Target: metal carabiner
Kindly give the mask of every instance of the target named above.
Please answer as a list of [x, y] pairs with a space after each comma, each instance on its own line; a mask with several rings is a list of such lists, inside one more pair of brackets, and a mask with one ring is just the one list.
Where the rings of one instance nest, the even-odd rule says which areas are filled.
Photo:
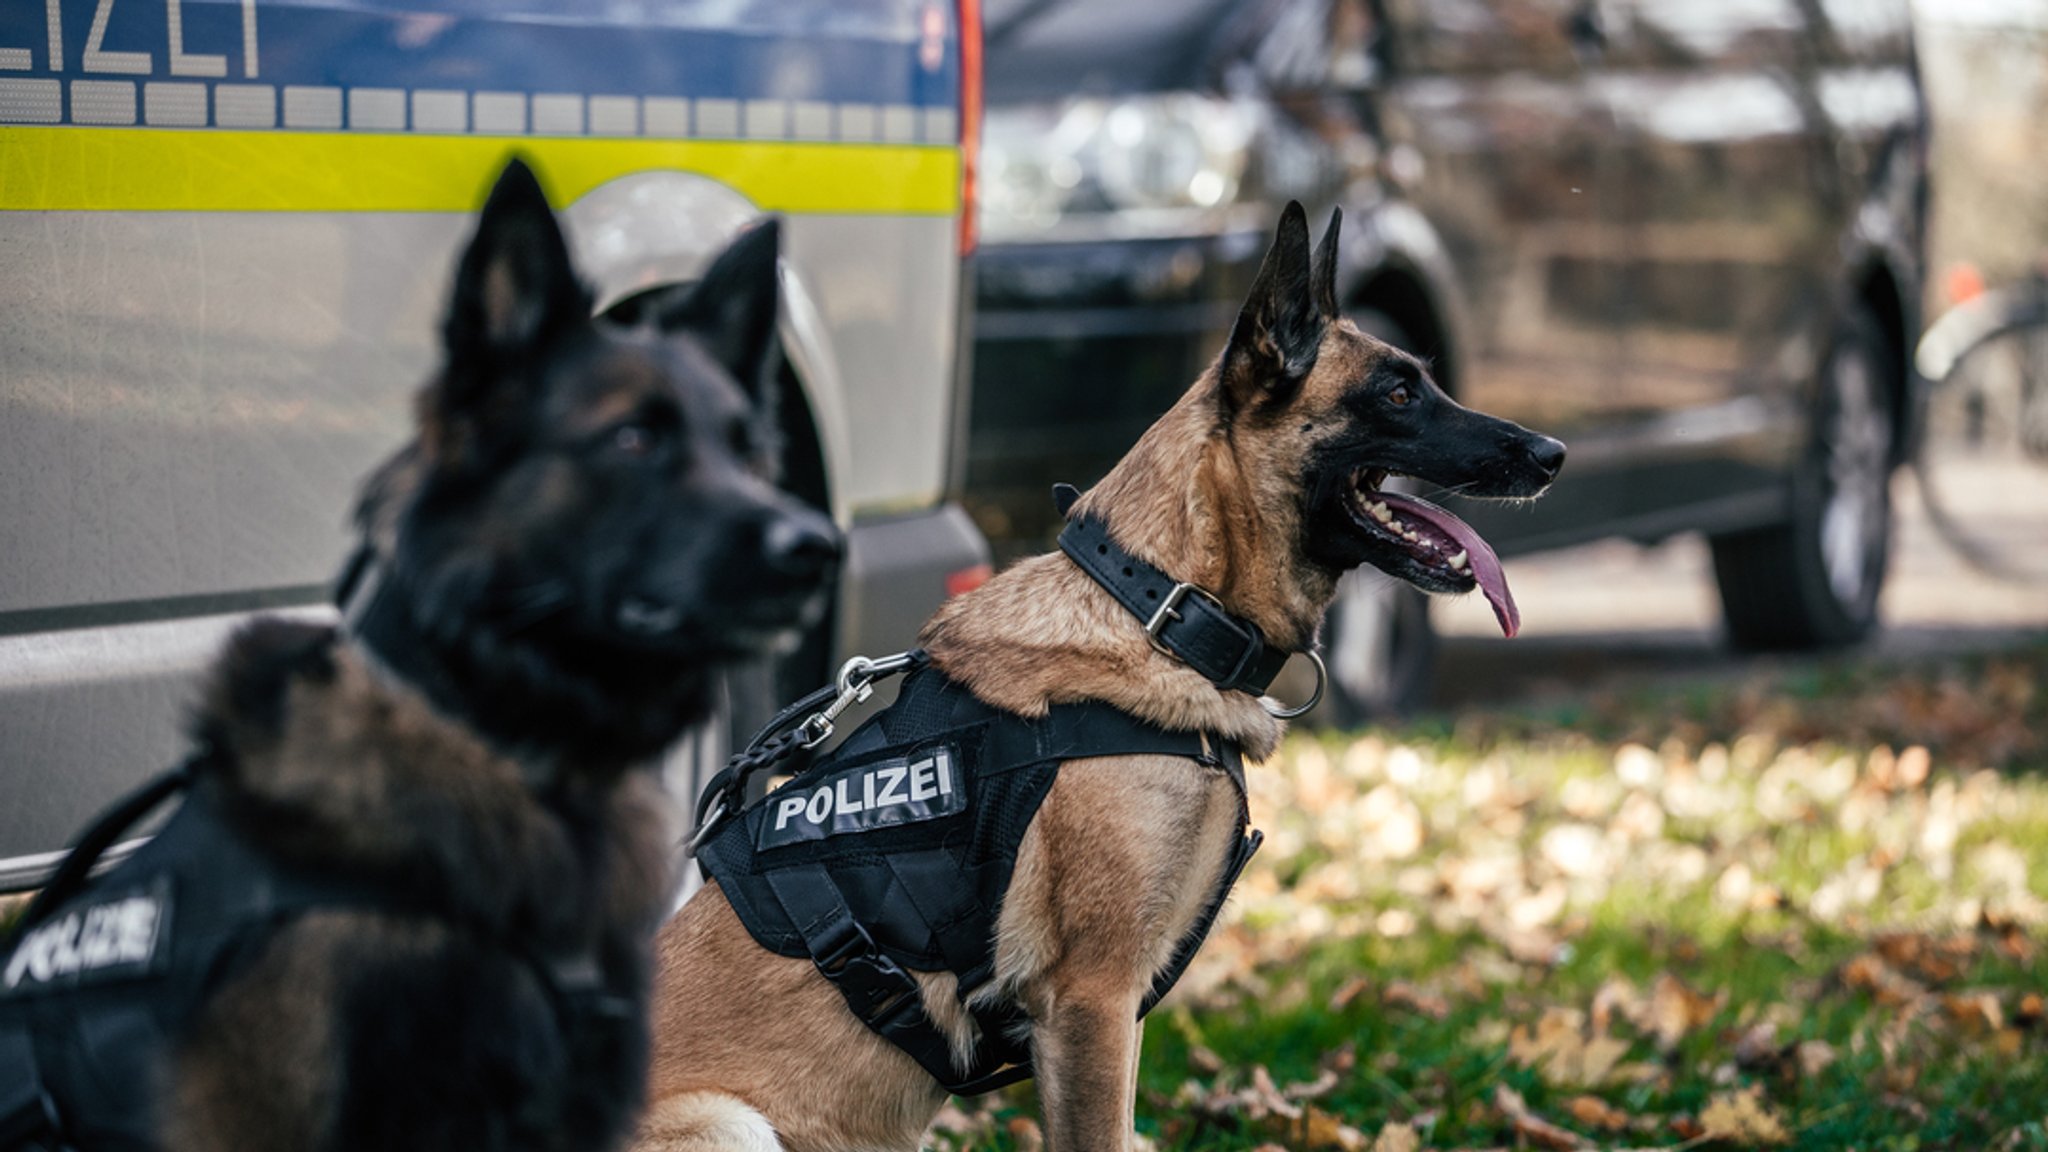
[[836, 676], [837, 697], [823, 709], [809, 717], [798, 726], [801, 746], [807, 749], [815, 747], [832, 736], [837, 718], [848, 708], [872, 698], [874, 681], [912, 667], [916, 661], [915, 653], [907, 651], [883, 658], [851, 657], [841, 668]]

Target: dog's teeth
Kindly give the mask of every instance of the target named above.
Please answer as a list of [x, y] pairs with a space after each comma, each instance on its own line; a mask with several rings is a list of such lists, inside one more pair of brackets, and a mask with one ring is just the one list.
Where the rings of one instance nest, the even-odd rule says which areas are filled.
[[1462, 570], [1466, 567], [1469, 557], [1466, 551], [1461, 550], [1448, 559], [1448, 563], [1451, 568], [1455, 570]]

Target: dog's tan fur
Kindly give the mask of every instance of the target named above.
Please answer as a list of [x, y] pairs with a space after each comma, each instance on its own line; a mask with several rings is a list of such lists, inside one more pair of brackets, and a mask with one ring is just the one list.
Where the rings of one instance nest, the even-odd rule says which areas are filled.
[[[1057, 1150], [1126, 1148], [1132, 1133], [1141, 999], [1215, 887], [1236, 826], [1239, 798], [1225, 774], [1179, 758], [1129, 757], [1067, 761], [1024, 838], [996, 930], [997, 979], [981, 995], [1013, 998], [1028, 1010], [1048, 1145]], [[864, 1028], [808, 961], [774, 956], [755, 945], [717, 887], [706, 887], [662, 932], [655, 1004], [656, 1055], [641, 1152], [755, 1148], [764, 1118], [787, 1149], [914, 1149], [944, 1095], [911, 1059]], [[1334, 577], [1301, 556], [1302, 458], [1336, 421], [1338, 396], [1388, 350], [1340, 320], [1326, 330], [1315, 367], [1289, 402], [1265, 410], [1218, 365], [1195, 384], [1077, 509], [1103, 517], [1124, 547], [1163, 570], [1214, 592], [1230, 610], [1257, 623], [1274, 644], [1306, 648], [1334, 588]], [[1135, 619], [1061, 553], [1026, 560], [942, 608], [920, 637], [937, 667], [989, 704], [1032, 717], [1063, 701], [1100, 700], [1167, 728], [1206, 731], [1239, 742], [1250, 759], [1266, 758], [1285, 727], [1247, 694], [1219, 691], [1202, 676], [1151, 647]], [[926, 983], [925, 1003], [936, 1019], [969, 1040], [949, 984]]]

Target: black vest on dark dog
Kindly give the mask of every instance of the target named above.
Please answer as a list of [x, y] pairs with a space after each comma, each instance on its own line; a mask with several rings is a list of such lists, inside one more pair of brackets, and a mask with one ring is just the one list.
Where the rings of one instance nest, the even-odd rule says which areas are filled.
[[[64, 898], [39, 900], [11, 940], [0, 969], [0, 1149], [37, 1146], [124, 1149], [155, 1149], [155, 1105], [166, 1069], [167, 1048], [212, 988], [282, 918], [314, 906], [367, 902], [372, 894], [307, 875], [283, 872], [234, 833], [205, 793], [190, 796], [158, 834], [108, 873]], [[105, 842], [186, 786], [183, 771], [149, 784], [98, 822], [86, 838]], [[71, 866], [78, 882], [89, 860]]]
[[[158, 1105], [172, 1048], [207, 997], [250, 960], [280, 925], [310, 910], [348, 908], [446, 917], [390, 885], [292, 867], [250, 845], [222, 815], [210, 789], [191, 787], [191, 770], [181, 768], [149, 783], [100, 817], [0, 950], [0, 1152], [49, 1149], [157, 1152]], [[549, 994], [565, 1037], [588, 1037], [594, 1029], [625, 1027], [632, 1014], [614, 1011], [611, 992], [599, 984], [594, 965], [550, 965], [531, 959], [531, 968]], [[181, 791], [186, 799], [158, 834], [116, 866], [88, 883], [86, 873], [117, 836]]]
[[922, 1010], [919, 986], [906, 970], [954, 973], [963, 1003], [994, 976], [994, 929], [1022, 839], [1064, 760], [1121, 755], [1175, 755], [1229, 773], [1240, 797], [1238, 832], [1216, 891], [1139, 1010], [1146, 1013], [1183, 973], [1261, 837], [1247, 833], [1242, 759], [1237, 747], [1201, 733], [1168, 732], [1100, 703], [1059, 705], [1035, 722], [988, 706], [934, 669], [924, 668], [907, 678], [895, 703], [855, 731], [843, 744], [703, 840], [697, 855], [758, 944], [783, 956], [812, 959], [867, 1026], [905, 1051], [951, 1093], [967, 1096], [1007, 1085], [1032, 1074], [1020, 1008], [973, 1008], [981, 1042], [968, 1069], [957, 1067], [948, 1042]]

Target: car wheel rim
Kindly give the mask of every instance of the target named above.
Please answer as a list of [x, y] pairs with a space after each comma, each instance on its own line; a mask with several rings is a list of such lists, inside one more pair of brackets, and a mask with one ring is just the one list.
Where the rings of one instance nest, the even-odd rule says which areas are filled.
[[1876, 376], [1867, 358], [1847, 349], [1834, 358], [1830, 369], [1831, 407], [1826, 427], [1827, 498], [1820, 525], [1820, 548], [1824, 571], [1835, 598], [1846, 607], [1860, 606], [1868, 596], [1875, 576], [1888, 518], [1887, 490], [1891, 449], [1889, 419], [1879, 401]]

